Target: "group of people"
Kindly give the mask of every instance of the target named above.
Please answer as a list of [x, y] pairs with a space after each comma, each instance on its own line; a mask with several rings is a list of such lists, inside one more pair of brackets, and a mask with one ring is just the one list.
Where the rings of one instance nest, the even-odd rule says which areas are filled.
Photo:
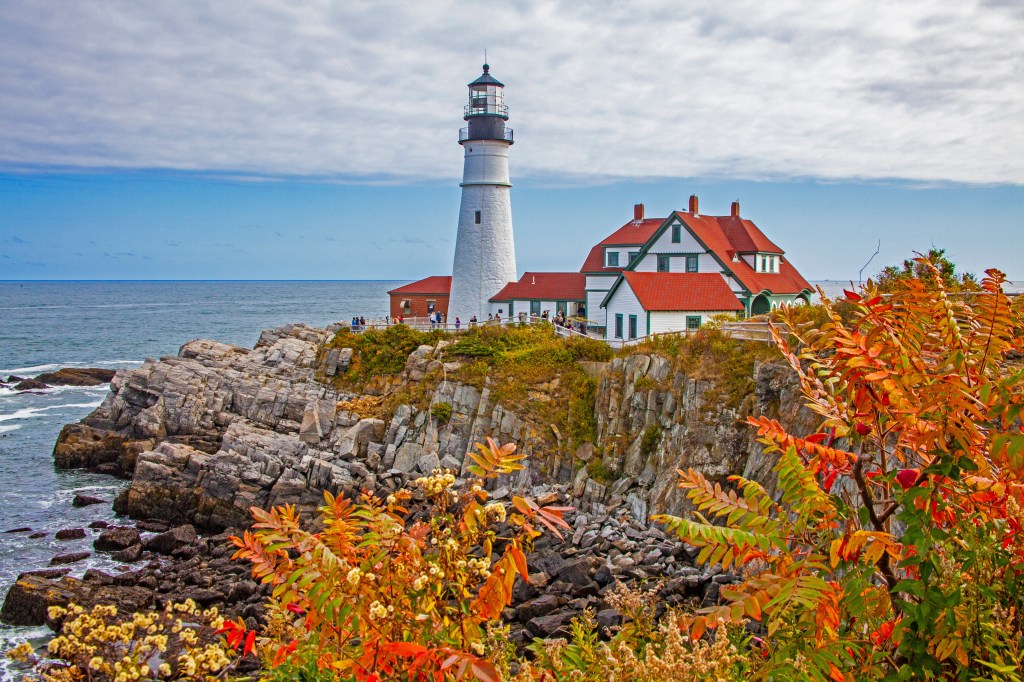
[[351, 330], [354, 332], [365, 330], [366, 326], [366, 321], [365, 317], [359, 316], [354, 316], [351, 320]]

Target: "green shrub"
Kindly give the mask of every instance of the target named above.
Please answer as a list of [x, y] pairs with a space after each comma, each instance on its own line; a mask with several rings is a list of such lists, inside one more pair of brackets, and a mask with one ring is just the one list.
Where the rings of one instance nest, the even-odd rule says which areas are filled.
[[615, 481], [616, 477], [614, 473], [606, 467], [601, 459], [595, 458], [586, 466], [589, 477], [596, 482], [604, 485], [608, 485]]
[[660, 426], [656, 424], [652, 424], [646, 428], [642, 435], [640, 447], [641, 453], [645, 459], [653, 454], [661, 440], [662, 436], [662, 430]]
[[447, 402], [437, 402], [431, 406], [430, 411], [432, 417], [440, 423], [445, 423], [450, 420], [452, 413], [452, 405]]

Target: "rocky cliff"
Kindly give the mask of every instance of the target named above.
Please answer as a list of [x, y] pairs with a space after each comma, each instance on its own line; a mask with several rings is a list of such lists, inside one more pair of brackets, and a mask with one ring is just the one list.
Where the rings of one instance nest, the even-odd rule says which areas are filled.
[[[442, 466], [462, 472], [468, 448], [489, 436], [500, 442], [514, 442], [529, 458], [527, 469], [497, 484], [501, 493], [562, 484], [580, 510], [598, 514], [622, 508], [639, 521], [656, 512], [680, 513], [686, 504], [675, 485], [677, 469], [694, 466], [715, 478], [737, 473], [767, 481], [771, 464], [742, 420], [749, 415], [769, 414], [800, 433], [813, 427], [810, 413], [801, 408], [796, 380], [781, 361], [756, 365], [752, 392], [738, 400], [721, 392], [718, 380], [694, 377], [659, 355], [638, 353], [588, 367], [598, 380], [595, 412], [598, 428], [596, 441], [569, 450], [552, 424], [536, 423], [492, 399], [486, 380], [482, 388], [453, 381], [429, 382], [427, 368], [436, 361], [449, 362], [444, 341], [415, 350], [390, 390], [425, 382], [426, 405], [398, 404], [389, 415], [361, 409], [359, 396], [323, 381], [324, 372], [344, 371], [347, 354], [321, 352], [331, 331], [293, 325], [265, 332], [252, 350], [205, 340], [185, 343], [178, 356], [147, 361], [140, 369], [119, 372], [104, 403], [81, 423], [65, 427], [54, 450], [57, 467], [83, 467], [131, 478], [131, 485], [117, 502], [118, 510], [136, 517], [192, 524], [209, 532], [246, 525], [250, 507], [290, 503], [307, 510], [317, 506], [324, 491], [393, 490], [408, 479]], [[443, 422], [430, 414], [429, 406], [448, 402], [452, 416]], [[544, 401], [545, 386], [537, 386], [530, 399]]]

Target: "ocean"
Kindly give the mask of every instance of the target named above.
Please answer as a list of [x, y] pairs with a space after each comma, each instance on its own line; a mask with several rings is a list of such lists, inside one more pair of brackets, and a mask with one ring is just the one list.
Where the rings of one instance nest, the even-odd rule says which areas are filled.
[[[183, 342], [204, 337], [252, 348], [262, 330], [296, 321], [321, 326], [360, 315], [370, 318], [384, 317], [389, 307], [386, 291], [402, 283], [391, 281], [256, 281], [162, 282], [0, 282], [0, 376], [30, 377], [62, 367], [101, 367], [119, 369], [138, 367], [144, 359], [176, 354]], [[111, 501], [126, 483], [104, 476], [75, 471], [54, 471], [51, 451], [62, 425], [82, 419], [104, 400], [108, 386], [89, 388], [64, 387], [23, 393], [0, 389], [0, 599], [21, 571], [46, 568], [51, 556], [92, 549], [93, 531], [81, 540], [57, 541], [53, 533], [64, 528], [84, 528], [94, 521], [119, 522], [108, 504], [75, 509], [70, 503], [78, 491]], [[0, 652], [22, 638], [40, 640], [50, 633], [44, 628], [14, 628], [0, 624]], [[114, 571], [115, 565], [96, 554], [85, 561], [69, 565], [78, 577], [90, 566]], [[849, 282], [820, 282], [828, 296], [839, 296]], [[26, 533], [2, 533], [22, 526], [47, 535], [33, 539]], [[5, 658], [0, 664], [0, 680], [10, 677]], [[1013, 290], [1024, 289], [1018, 281]]]

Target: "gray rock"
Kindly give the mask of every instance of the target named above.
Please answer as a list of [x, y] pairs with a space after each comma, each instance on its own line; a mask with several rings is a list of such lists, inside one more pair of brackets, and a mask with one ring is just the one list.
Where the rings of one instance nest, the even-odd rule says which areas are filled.
[[77, 552], [64, 554], [55, 556], [50, 560], [49, 565], [53, 566], [79, 562], [91, 556], [90, 552], [84, 551], [86, 552]]
[[180, 548], [193, 544], [197, 538], [196, 530], [190, 523], [177, 527], [148, 539], [144, 542], [144, 546], [147, 550], [162, 554], [170, 554]]
[[141, 542], [140, 534], [135, 529], [123, 527], [113, 527], [103, 531], [93, 543], [94, 548], [98, 551], [120, 551], [137, 544]]

